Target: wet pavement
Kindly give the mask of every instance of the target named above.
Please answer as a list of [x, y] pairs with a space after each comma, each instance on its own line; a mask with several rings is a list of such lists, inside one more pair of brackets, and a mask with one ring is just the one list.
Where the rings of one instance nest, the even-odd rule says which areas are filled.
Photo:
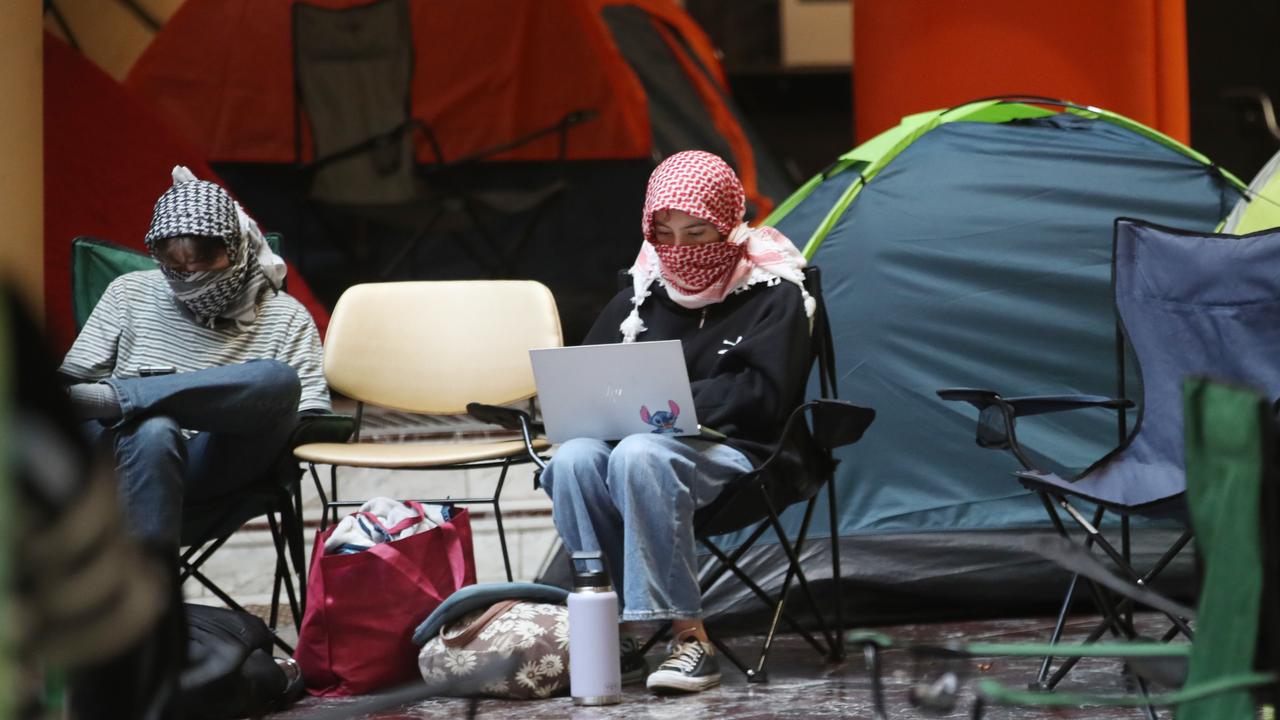
[[[826, 662], [796, 635], [785, 635], [775, 642], [768, 665], [769, 682], [749, 684], [742, 674], [722, 659], [723, 684], [718, 688], [696, 695], [659, 697], [648, 693], [641, 684], [626, 688], [622, 704], [608, 707], [574, 707], [567, 696], [532, 702], [435, 698], [401, 703], [394, 694], [359, 698], [330, 699], [308, 698], [275, 718], [362, 718], [388, 720], [429, 718], [516, 717], [525, 720], [548, 718], [648, 718], [660, 720], [695, 717], [770, 718], [873, 718], [870, 680], [860, 650], [850, 647], [849, 658], [837, 663]], [[906, 691], [920, 669], [903, 650], [892, 650], [882, 655], [889, 718], [969, 718], [973, 684], [978, 677], [994, 678], [1016, 687], [1025, 687], [1039, 669], [1039, 659], [985, 658], [954, 667], [968, 677], [954, 708], [942, 714], [925, 715], [906, 700]], [[962, 638], [973, 641], [1041, 641], [1048, 638], [1051, 619], [1007, 619], [975, 622], [905, 625], [877, 629], [907, 641], [934, 642]], [[1082, 662], [1061, 685], [1063, 689], [1125, 693], [1127, 686], [1118, 661], [1094, 659]], [[1024, 708], [989, 708], [984, 718], [1142, 718], [1146, 713], [1137, 709], [1075, 709], [1050, 711]], [[748, 657], [761, 639], [747, 636], [728, 640], [730, 647]], [[1094, 618], [1078, 617], [1069, 624], [1068, 637], [1085, 635], [1095, 622]], [[1138, 629], [1146, 635], [1159, 635], [1164, 629], [1155, 617], [1139, 617]], [[648, 654], [651, 668], [662, 660], [661, 647]], [[1173, 713], [1165, 708], [1159, 716], [1171, 719]], [[385, 705], [377, 709], [367, 706], [371, 702]]]

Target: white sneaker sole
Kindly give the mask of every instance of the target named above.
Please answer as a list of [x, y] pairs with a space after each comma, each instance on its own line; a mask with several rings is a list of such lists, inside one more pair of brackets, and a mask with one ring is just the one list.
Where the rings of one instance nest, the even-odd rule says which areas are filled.
[[675, 672], [660, 670], [650, 674], [646, 682], [647, 689], [657, 692], [700, 692], [719, 685], [721, 681], [721, 674], [717, 674], [697, 678], [691, 677]]

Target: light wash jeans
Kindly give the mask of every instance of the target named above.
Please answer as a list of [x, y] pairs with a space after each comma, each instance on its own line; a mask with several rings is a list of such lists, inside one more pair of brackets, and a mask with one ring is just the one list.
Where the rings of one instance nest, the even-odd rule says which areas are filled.
[[574, 439], [558, 447], [540, 481], [553, 500], [553, 519], [568, 551], [601, 551], [607, 560], [617, 593], [623, 621], [694, 619], [702, 617], [692, 520], [695, 510], [712, 502], [730, 480], [752, 468], [749, 458], [726, 444], [654, 434], [630, 435], [616, 444], [590, 439]]
[[[295, 369], [276, 360], [255, 360], [247, 363], [161, 376], [105, 380], [116, 391], [124, 415], [109, 427], [95, 421], [83, 424], [86, 432], [94, 442], [110, 443], [115, 454], [122, 504], [132, 532], [143, 539], [175, 548], [179, 545], [183, 500], [211, 500], [255, 483], [274, 464], [296, 424], [300, 385]], [[200, 431], [192, 437], [184, 437], [183, 429]]]

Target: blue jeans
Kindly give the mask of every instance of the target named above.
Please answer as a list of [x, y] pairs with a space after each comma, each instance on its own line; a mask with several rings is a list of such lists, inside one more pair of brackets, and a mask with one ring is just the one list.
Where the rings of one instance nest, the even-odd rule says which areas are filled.
[[[92, 440], [110, 444], [115, 453], [122, 505], [133, 533], [143, 539], [176, 548], [180, 540], [182, 506], [185, 498], [191, 501], [209, 500], [230, 494], [261, 480], [264, 473], [272, 469], [296, 424], [301, 384], [294, 368], [275, 360], [254, 360], [246, 363], [162, 376], [105, 380], [116, 392], [122, 408], [122, 419], [109, 426], [93, 421], [83, 426]], [[183, 429], [200, 431], [192, 437], [184, 437]]]
[[694, 619], [702, 617], [692, 520], [695, 510], [712, 502], [730, 480], [753, 467], [747, 457], [729, 445], [653, 434], [636, 434], [613, 444], [591, 439], [574, 439], [558, 447], [540, 481], [552, 499], [554, 523], [569, 551], [602, 551], [609, 565], [624, 621]]

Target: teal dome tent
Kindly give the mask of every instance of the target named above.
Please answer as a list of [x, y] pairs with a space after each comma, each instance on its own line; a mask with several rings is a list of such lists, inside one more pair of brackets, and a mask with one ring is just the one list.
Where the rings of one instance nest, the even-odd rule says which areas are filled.
[[[1100, 109], [1038, 98], [985, 100], [916, 115], [847, 153], [791, 196], [765, 221], [787, 234], [821, 270], [834, 338], [841, 397], [877, 409], [877, 420], [862, 441], [841, 451], [836, 477], [844, 586], [837, 594], [856, 617], [1013, 612], [1047, 607], [1059, 600], [1067, 578], [1030, 553], [1027, 542], [1053, 534], [1041, 503], [1012, 478], [1017, 463], [1009, 454], [980, 448], [974, 442], [976, 411], [960, 403], [942, 403], [934, 392], [943, 387], [983, 387], [1010, 394], [1117, 393], [1117, 352], [1110, 275], [1113, 220], [1122, 215], [1193, 230], [1216, 229], [1242, 194], [1243, 184], [1188, 147], [1131, 120]], [[1119, 436], [1115, 412], [1101, 410], [1030, 418], [1019, 423], [1019, 439], [1044, 463], [1068, 471], [1082, 469], [1114, 447]], [[753, 599], [731, 580], [723, 580], [707, 598], [713, 612], [756, 611]], [[813, 541], [804, 549], [811, 578], [831, 578], [825, 542]], [[1134, 554], [1159, 551], [1154, 535], [1171, 531], [1153, 526], [1138, 533]], [[753, 576], [767, 576], [777, 547], [763, 548], [752, 557]], [[812, 536], [825, 535], [827, 511], [819, 507]], [[1139, 398], [1136, 375], [1129, 374], [1128, 395]]]

